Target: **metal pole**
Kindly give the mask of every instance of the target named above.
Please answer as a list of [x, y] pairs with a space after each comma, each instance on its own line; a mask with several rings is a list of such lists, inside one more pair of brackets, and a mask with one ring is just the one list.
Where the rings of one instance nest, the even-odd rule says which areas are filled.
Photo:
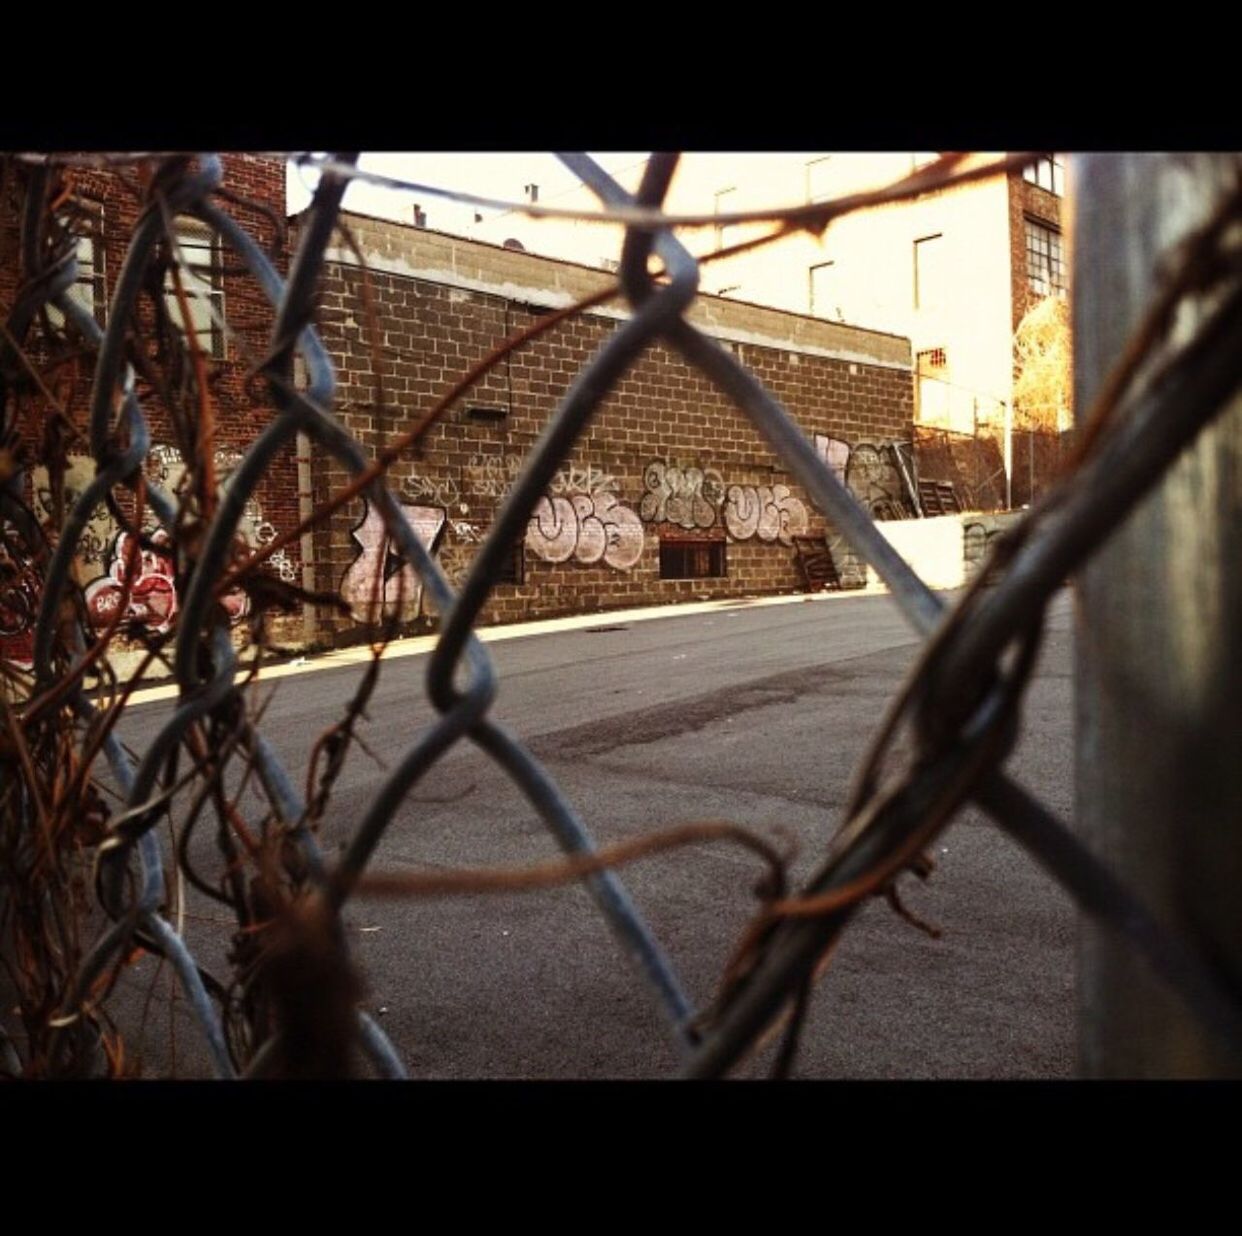
[[1003, 443], [1005, 482], [1005, 510], [1012, 510], [1012, 409], [1008, 401], [1002, 401], [1003, 415]]
[[[1242, 667], [1242, 404], [1239, 398], [1206, 430], [1077, 580], [1076, 717], [1078, 735], [1076, 813], [1080, 835], [1160, 916], [1197, 945], [1238, 991], [1242, 984], [1242, 726], [1238, 719]], [[1074, 284], [1075, 407], [1082, 416], [1158, 287], [1160, 263], [1186, 234], [1204, 221], [1240, 164], [1238, 155], [1098, 155], [1074, 159]], [[1080, 935], [1079, 1050], [1084, 1077], [1194, 1078], [1242, 1076], [1242, 1045], [1223, 1046], [1113, 937], [1084, 923]]]

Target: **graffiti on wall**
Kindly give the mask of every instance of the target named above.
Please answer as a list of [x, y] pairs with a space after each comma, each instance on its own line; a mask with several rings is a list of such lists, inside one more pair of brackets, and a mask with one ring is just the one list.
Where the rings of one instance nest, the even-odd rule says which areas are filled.
[[[399, 608], [411, 618], [421, 612], [422, 584], [417, 573], [388, 535], [381, 513], [367, 501], [362, 521], [350, 532], [360, 551], [342, 577], [340, 593], [356, 620], [365, 621], [371, 616], [373, 600], [380, 601], [385, 616], [389, 616]], [[447, 517], [444, 508], [401, 503], [401, 512], [428, 552], [434, 554]]]
[[842, 483], [846, 484], [846, 474], [850, 458], [851, 448], [845, 441], [821, 434], [814, 434], [814, 443], [816, 452], [820, 458], [835, 474]]
[[766, 543], [778, 541], [789, 546], [794, 536], [806, 534], [809, 526], [807, 509], [801, 500], [793, 496], [788, 485], [727, 485], [721, 473], [713, 467], [684, 466], [656, 458], [648, 464], [644, 473], [644, 493], [639, 510], [643, 522], [673, 524], [688, 530], [707, 530], [722, 522], [729, 535], [737, 542], [756, 538]]
[[464, 469], [465, 491], [472, 495], [499, 499], [507, 496], [520, 472], [522, 460], [520, 454], [494, 454], [478, 452], [471, 456]]
[[[105, 506], [100, 503], [92, 512], [79, 540], [75, 558], [85, 567], [98, 567], [107, 562], [110, 547], [117, 531], [114, 521]], [[64, 473], [61, 494], [64, 513], [69, 512], [95, 475], [95, 464], [91, 458], [70, 456]], [[55, 509], [49, 476], [46, 468], [38, 467], [32, 473], [35, 512], [43, 526], [51, 532], [55, 526]]]
[[[151, 547], [136, 546], [132, 534], [122, 531], [114, 539], [104, 573], [88, 582], [83, 591], [90, 625], [98, 631], [116, 620], [116, 611], [125, 601], [125, 609], [118, 621], [125, 626], [139, 625], [151, 634], [160, 635], [170, 630], [179, 607], [174, 560], [168, 535], [163, 529], [147, 529]], [[242, 589], [233, 589], [220, 599], [231, 623], [238, 623], [249, 611], [249, 597]], [[129, 579], [129, 597], [125, 597], [127, 573]], [[127, 572], [132, 553], [132, 573]]]
[[[79, 539], [75, 556], [80, 573], [88, 577], [83, 591], [90, 625], [97, 630], [107, 627], [115, 618], [123, 627], [138, 627], [158, 636], [170, 630], [178, 610], [175, 566], [168, 534], [149, 520], [143, 522], [149, 546], [131, 549], [132, 535], [119, 529], [109, 511], [102, 504], [94, 510]], [[150, 481], [175, 494], [184, 486], [185, 466], [178, 449], [165, 444], [155, 444], [147, 456], [145, 471]], [[253, 496], [246, 502], [237, 531], [250, 546], [260, 547], [276, 539], [277, 529], [265, 516], [259, 500]], [[63, 511], [69, 511], [95, 475], [95, 463], [88, 457], [70, 457], [63, 475], [61, 499]], [[46, 469], [33, 471], [34, 507], [50, 536], [54, 534], [56, 505]], [[226, 446], [216, 450], [213, 461], [222, 488], [242, 458], [241, 453]], [[236, 624], [249, 612], [249, 598], [242, 589], [234, 589], [220, 599], [231, 622]], [[264, 567], [290, 582], [296, 578], [296, 567], [283, 548], [267, 558]], [[116, 612], [126, 592], [127, 565], [132, 551], [135, 559], [124, 611], [117, 620]]]
[[895, 444], [860, 442], [851, 444], [828, 435], [814, 434], [814, 443], [817, 454], [876, 520], [909, 518], [913, 513], [907, 494], [907, 487], [896, 461]]
[[0, 659], [20, 669], [29, 671], [33, 668], [34, 628], [39, 602], [39, 581], [31, 561], [22, 544], [16, 527], [6, 519], [0, 527]]
[[571, 464], [559, 469], [547, 487], [552, 495], [593, 494], [602, 490], [615, 494], [619, 487], [615, 477], [589, 464], [583, 469]]
[[725, 496], [725, 486], [720, 473], [714, 468], [683, 467], [660, 460], [650, 462], [644, 472], [644, 494], [640, 503], [639, 513], [643, 522], [668, 522], [687, 529], [708, 529], [716, 524], [718, 511]]
[[465, 582], [477, 551], [475, 544], [452, 541], [446, 538], [438, 547], [437, 560], [448, 583], [459, 592]]
[[618, 570], [630, 570], [641, 557], [644, 537], [642, 523], [637, 514], [617, 498], [615, 478], [589, 467], [584, 470], [565, 468], [559, 471], [547, 494], [536, 503], [527, 527], [526, 545], [537, 558], [553, 564], [574, 560], [586, 566], [602, 562]]
[[772, 486], [749, 486], [733, 485], [728, 488], [723, 509], [723, 518], [727, 531], [735, 540], [742, 541], [755, 537], [764, 542], [778, 541], [787, 546], [792, 546], [794, 536], [807, 534], [809, 522], [805, 505], [783, 483]]
[[432, 478], [420, 475], [413, 475], [405, 477], [400, 486], [401, 497], [410, 505], [441, 507], [447, 509], [456, 507], [460, 499], [460, 490], [455, 480], [451, 477]]
[[[108, 626], [114, 619], [124, 597], [127, 574], [129, 578], [129, 594], [121, 622], [145, 627], [150, 634], [165, 634], [171, 627], [178, 608], [174, 564], [171, 552], [135, 547], [133, 535], [121, 531], [114, 540], [106, 572], [88, 583], [83, 592], [91, 625], [97, 629]], [[169, 546], [169, 538], [164, 529], [150, 532], [150, 540], [154, 546]], [[126, 571], [133, 554], [132, 573]]]
[[[156, 445], [148, 456], [147, 473], [152, 480], [170, 490], [177, 490], [185, 473], [184, 463], [177, 448], [164, 445]], [[258, 498], [253, 495], [246, 501], [238, 527], [239, 533], [246, 542], [257, 549], [275, 540], [278, 534], [276, 527], [266, 516]], [[223, 445], [214, 452], [215, 471], [221, 489], [225, 486], [231, 474], [243, 459], [242, 452]], [[294, 582], [297, 574], [295, 565], [285, 549], [280, 549], [268, 557], [263, 565], [286, 582]]]
[[1004, 530], [1008, 522], [994, 517], [977, 518], [963, 525], [963, 563], [966, 580], [973, 579], [983, 567], [985, 562], [993, 547], [994, 543]]

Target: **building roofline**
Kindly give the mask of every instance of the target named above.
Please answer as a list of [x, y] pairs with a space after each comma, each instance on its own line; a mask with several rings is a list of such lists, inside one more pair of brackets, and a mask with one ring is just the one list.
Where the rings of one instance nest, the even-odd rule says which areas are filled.
[[[567, 258], [554, 257], [525, 249], [515, 250], [494, 242], [399, 220], [365, 211], [341, 209], [340, 216], [365, 219], [413, 234], [435, 235], [455, 243], [463, 243], [548, 264], [554, 267], [566, 267], [587, 272], [598, 277], [607, 277], [611, 272], [601, 268]], [[913, 365], [913, 346], [908, 335], [845, 321], [835, 321], [777, 306], [730, 296], [724, 296], [699, 290], [697, 296], [717, 303], [741, 306], [767, 312], [776, 313], [818, 324], [855, 331], [869, 335], [910, 343]], [[310, 209], [309, 205], [304, 210], [286, 215], [287, 223], [297, 223]]]

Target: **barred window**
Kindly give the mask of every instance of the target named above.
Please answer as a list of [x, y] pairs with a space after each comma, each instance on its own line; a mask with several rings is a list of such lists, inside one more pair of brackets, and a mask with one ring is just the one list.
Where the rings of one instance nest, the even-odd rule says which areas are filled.
[[[76, 237], [77, 280], [66, 292], [70, 298], [87, 310], [101, 327], [106, 325], [106, 307], [105, 252], [103, 242], [103, 203], [74, 197], [57, 216], [58, 223], [71, 235]], [[60, 328], [64, 326], [64, 316], [59, 309], [49, 305], [46, 311], [53, 326]]]
[[1031, 291], [1039, 296], [1057, 295], [1064, 296], [1066, 291], [1065, 275], [1060, 231], [1028, 218], [1025, 222], [1026, 234], [1028, 284]]
[[1039, 160], [1024, 170], [1024, 179], [1028, 182], [1036, 185], [1057, 196], [1063, 196], [1064, 176], [1063, 162], [1056, 155]]
[[[194, 218], [180, 217], [175, 222], [176, 240], [184, 266], [181, 270], [181, 284], [187, 298], [191, 328], [205, 354], [215, 358], [224, 358], [225, 344], [223, 332], [216, 319], [223, 319], [224, 297], [222, 278], [222, 257], [219, 237], [204, 224]], [[177, 295], [171, 266], [165, 277], [165, 296], [168, 313], [175, 328], [184, 333], [185, 321]]]
[[917, 415], [920, 420], [933, 423], [942, 423], [948, 420], [950, 413], [950, 388], [947, 384], [948, 380], [947, 350], [943, 347], [934, 347], [916, 352], [916, 377]]
[[726, 543], [722, 541], [681, 540], [661, 538], [659, 545], [660, 579], [683, 579], [722, 578], [727, 576]]

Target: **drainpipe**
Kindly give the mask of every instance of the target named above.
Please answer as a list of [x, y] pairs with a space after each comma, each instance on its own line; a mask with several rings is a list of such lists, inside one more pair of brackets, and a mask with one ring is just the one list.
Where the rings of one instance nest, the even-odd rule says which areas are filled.
[[[311, 445], [309, 438], [299, 430], [296, 437], [297, 492], [299, 522], [304, 523], [313, 514], [314, 508]], [[299, 550], [302, 567], [302, 587], [308, 592], [316, 592], [316, 586], [313, 531], [306, 531], [300, 538]], [[302, 610], [304, 643], [308, 646], [314, 642], [317, 632], [316, 613], [314, 605], [303, 603]], [[297, 389], [304, 390], [307, 384], [307, 378], [304, 361], [299, 354], [294, 360], [294, 384]]]
[[[314, 512], [312, 480], [311, 442], [302, 432], [297, 434], [297, 470], [299, 522], [305, 522]], [[316, 591], [313, 532], [308, 530], [300, 538], [300, 554], [302, 566], [302, 587], [309, 592]], [[303, 637], [307, 645], [314, 642], [317, 630], [315, 605], [303, 603]]]

